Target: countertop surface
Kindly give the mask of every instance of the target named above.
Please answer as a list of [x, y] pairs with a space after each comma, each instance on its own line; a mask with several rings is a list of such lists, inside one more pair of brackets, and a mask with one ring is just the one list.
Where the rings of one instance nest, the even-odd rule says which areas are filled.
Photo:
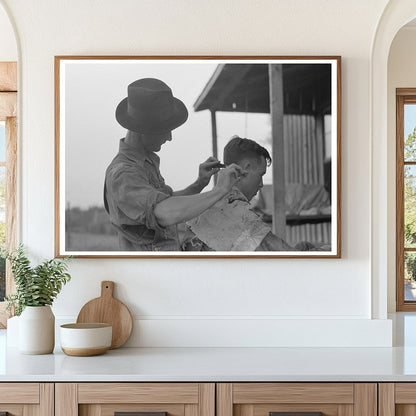
[[6, 338], [7, 330], [0, 330], [0, 382], [102, 382], [244, 382], [335, 381], [379, 382], [386, 381], [416, 381], [416, 314], [396, 314], [393, 318], [394, 347], [380, 348], [286, 348], [121, 348], [108, 351], [103, 355], [91, 357], [73, 357], [65, 355], [57, 344], [53, 354], [43, 355], [26, 355], [19, 353], [17, 347], [7, 345]]
[[42, 355], [24, 355], [19, 353], [16, 348], [5, 348], [0, 353], [0, 381], [23, 381], [66, 382], [108, 381], [118, 382], [131, 381], [161, 382], [168, 381], [188, 382], [255, 381], [275, 382], [282, 381], [416, 381], [416, 347], [396, 347], [392, 348], [120, 348], [95, 357], [71, 357], [56, 349], [54, 354]]

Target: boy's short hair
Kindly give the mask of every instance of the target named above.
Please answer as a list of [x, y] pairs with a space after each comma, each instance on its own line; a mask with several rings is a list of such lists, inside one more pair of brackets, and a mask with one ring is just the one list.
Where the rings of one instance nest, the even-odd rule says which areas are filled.
[[252, 157], [256, 158], [260, 158], [262, 156], [265, 158], [267, 166], [270, 166], [272, 160], [270, 155], [268, 151], [263, 147], [253, 140], [237, 136], [233, 136], [224, 148], [223, 156], [223, 160], [225, 165], [229, 165], [233, 163], [237, 164], [244, 159]]

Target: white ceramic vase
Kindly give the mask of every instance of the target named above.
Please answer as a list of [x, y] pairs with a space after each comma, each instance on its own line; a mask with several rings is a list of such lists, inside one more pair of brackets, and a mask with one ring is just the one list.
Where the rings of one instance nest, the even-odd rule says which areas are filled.
[[55, 339], [55, 317], [49, 305], [47, 306], [26, 306], [19, 318], [19, 351], [24, 354], [47, 354], [53, 352]]

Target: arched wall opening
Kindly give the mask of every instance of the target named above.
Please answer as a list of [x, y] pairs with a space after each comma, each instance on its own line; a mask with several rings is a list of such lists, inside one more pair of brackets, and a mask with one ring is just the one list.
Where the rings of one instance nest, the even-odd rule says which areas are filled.
[[[396, 309], [396, 261], [395, 257], [396, 249], [395, 245], [396, 237], [396, 211], [395, 213], [396, 184], [395, 176], [396, 158], [396, 88], [416, 88], [416, 56], [412, 52], [416, 43], [416, 18], [401, 28], [396, 34], [391, 45], [388, 59], [387, 102], [388, 109], [387, 132], [387, 153], [388, 181], [387, 185], [388, 199], [388, 250], [389, 254], [388, 273], [388, 311], [393, 313]], [[413, 295], [413, 291], [407, 290], [407, 300]]]
[[370, 94], [371, 102], [371, 142], [372, 150], [371, 169], [372, 173], [371, 218], [372, 237], [371, 241], [372, 275], [372, 319], [385, 319], [388, 312], [395, 312], [395, 186], [395, 101], [394, 92], [396, 87], [389, 80], [389, 55], [396, 36], [402, 28], [416, 17], [416, 3], [412, 0], [392, 0], [387, 6], [380, 20], [374, 39], [371, 60], [371, 90]]

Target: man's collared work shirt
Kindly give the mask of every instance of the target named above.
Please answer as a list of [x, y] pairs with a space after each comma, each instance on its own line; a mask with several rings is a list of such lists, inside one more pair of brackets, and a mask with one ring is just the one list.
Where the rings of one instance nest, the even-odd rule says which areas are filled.
[[173, 194], [172, 189], [166, 185], [159, 169], [160, 159], [154, 152], [141, 152], [125, 143], [124, 138], [120, 142], [119, 152], [108, 167], [106, 172], [104, 192], [104, 201], [112, 223], [118, 229], [120, 247], [120, 251], [179, 251], [177, 230], [176, 226], [161, 227], [155, 218], [154, 209], [157, 204]]

